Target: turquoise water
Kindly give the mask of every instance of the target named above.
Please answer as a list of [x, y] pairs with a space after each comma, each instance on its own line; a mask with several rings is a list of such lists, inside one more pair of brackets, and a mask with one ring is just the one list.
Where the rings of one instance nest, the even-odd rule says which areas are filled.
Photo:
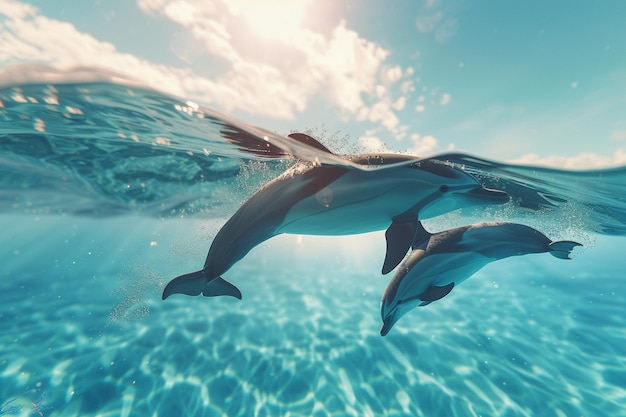
[[[279, 148], [261, 146], [258, 130], [194, 105], [150, 91], [122, 85], [101, 83], [10, 87], [0, 90], [0, 258], [2, 266], [0, 284], [0, 415], [99, 416], [587, 416], [626, 416], [626, 305], [623, 252], [626, 218], [626, 168], [573, 173], [559, 170], [512, 166], [458, 154], [441, 157], [475, 175], [486, 185], [508, 191], [513, 203], [495, 208], [474, 208], [427, 221], [428, 230], [442, 230], [468, 223], [491, 220], [517, 221], [537, 228], [553, 239], [574, 239], [586, 245], [567, 262], [542, 254], [506, 259], [487, 266], [445, 298], [432, 305], [409, 312], [385, 338], [380, 337], [380, 299], [390, 277], [379, 275], [385, 248], [383, 232], [344, 237], [279, 236], [260, 245], [227, 273], [242, 291], [244, 300], [178, 296], [161, 302], [162, 287], [175, 276], [201, 267], [215, 232], [252, 192], [293, 164]], [[328, 137], [326, 145], [339, 153], [346, 151], [345, 144]]]

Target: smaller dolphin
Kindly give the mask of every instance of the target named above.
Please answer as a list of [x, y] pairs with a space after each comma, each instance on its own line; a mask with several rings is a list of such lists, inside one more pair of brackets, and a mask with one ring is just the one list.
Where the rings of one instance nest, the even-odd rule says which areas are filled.
[[382, 336], [386, 335], [400, 318], [415, 307], [427, 305], [446, 296], [457, 286], [490, 262], [513, 256], [547, 252], [560, 259], [570, 259], [569, 255], [574, 247], [583, 245], [572, 241], [553, 241], [537, 230], [527, 226], [513, 223], [494, 222], [482, 223], [460, 227], [433, 234], [428, 233], [419, 222], [417, 231], [423, 236], [428, 236], [398, 269], [386, 289], [381, 302], [381, 314], [383, 322], [380, 332]]

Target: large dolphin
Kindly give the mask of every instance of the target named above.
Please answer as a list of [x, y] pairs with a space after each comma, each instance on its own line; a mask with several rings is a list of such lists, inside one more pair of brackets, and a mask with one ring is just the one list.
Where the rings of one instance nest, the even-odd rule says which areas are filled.
[[[500, 204], [508, 201], [508, 194], [502, 191], [486, 189], [475, 179], [464, 171], [437, 160], [420, 160], [414, 157], [402, 155], [357, 155], [345, 157], [354, 165], [380, 168], [356, 169], [347, 164], [341, 166], [300, 161], [280, 176], [263, 187], [241, 206], [215, 236], [202, 269], [173, 279], [163, 291], [163, 299], [175, 294], [214, 296], [227, 294], [241, 299], [241, 294], [235, 286], [221, 278], [222, 274], [259, 244], [272, 237], [283, 233], [319, 235], [338, 235], [355, 234], [387, 229], [387, 253], [382, 273], [387, 273], [397, 266], [411, 247], [420, 243], [424, 237], [417, 233], [418, 219], [430, 218], [463, 207], [481, 204]], [[316, 148], [322, 153], [331, 153], [320, 143], [305, 134], [291, 134], [291, 139]]]
[[453, 288], [464, 281], [488, 263], [504, 258], [534, 253], [548, 252], [557, 258], [568, 259], [573, 247], [583, 245], [572, 241], [553, 241], [537, 230], [521, 224], [495, 222], [493, 223], [482, 223], [455, 228], [435, 234], [431, 234], [424, 230], [420, 223], [418, 227], [422, 235], [428, 236], [399, 268], [387, 287], [381, 302], [381, 314], [383, 322], [380, 332], [384, 337], [402, 316], [417, 306], [424, 306], [442, 298], [451, 292]]

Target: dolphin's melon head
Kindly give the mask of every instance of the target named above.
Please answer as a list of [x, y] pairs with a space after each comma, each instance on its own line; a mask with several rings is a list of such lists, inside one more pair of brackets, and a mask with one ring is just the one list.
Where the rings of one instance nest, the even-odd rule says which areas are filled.
[[503, 191], [487, 188], [481, 185], [473, 176], [458, 168], [437, 160], [430, 160], [426, 161], [421, 161], [419, 168], [427, 171], [436, 177], [436, 182], [433, 183], [439, 186], [426, 205], [419, 210], [419, 219], [425, 219], [435, 217], [460, 208], [483, 205], [503, 204], [509, 202], [509, 194]]

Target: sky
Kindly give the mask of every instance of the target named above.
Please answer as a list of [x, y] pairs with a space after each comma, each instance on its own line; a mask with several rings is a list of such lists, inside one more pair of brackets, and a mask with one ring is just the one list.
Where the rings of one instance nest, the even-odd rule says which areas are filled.
[[407, 152], [422, 156], [451, 151], [465, 152], [493, 160], [579, 169], [626, 165], [626, 24], [626, 1], [606, 0], [601, 2], [543, 1], [394, 0], [386, 2], [370, 0], [55, 0], [0, 0], [0, 73], [24, 64], [43, 64], [54, 68], [91, 67], [119, 73], [168, 94], [185, 99], [280, 133], [311, 129], [349, 137], [365, 150]]

